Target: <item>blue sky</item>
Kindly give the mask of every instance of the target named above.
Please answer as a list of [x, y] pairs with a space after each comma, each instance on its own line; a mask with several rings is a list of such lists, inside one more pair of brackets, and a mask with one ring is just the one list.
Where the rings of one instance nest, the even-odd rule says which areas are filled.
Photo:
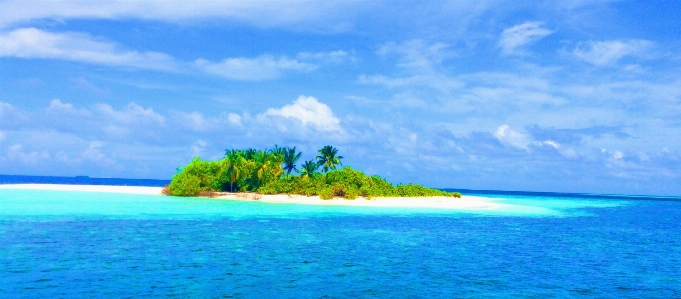
[[413, 182], [435, 187], [510, 190], [675, 195], [681, 195], [681, 1], [375, 1], [0, 1], [0, 173], [9, 174], [152, 178], [170, 178], [178, 167], [197, 155], [205, 159], [219, 159], [227, 148], [295, 146], [310, 160], [326, 143], [337, 147], [346, 164], [396, 182]]

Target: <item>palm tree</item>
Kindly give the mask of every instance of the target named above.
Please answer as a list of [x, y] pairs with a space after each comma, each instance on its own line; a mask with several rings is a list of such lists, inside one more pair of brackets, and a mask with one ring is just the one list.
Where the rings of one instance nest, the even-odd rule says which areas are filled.
[[302, 170], [301, 168], [300, 174], [301, 172], [301, 177], [312, 177], [319, 167], [317, 163], [316, 164], [313, 160], [309, 160], [304, 162], [305, 163], [301, 165]]
[[275, 144], [274, 148], [268, 151], [271, 153], [277, 154], [283, 156], [287, 150], [287, 148], [285, 147], [279, 147], [279, 146]]
[[282, 160], [281, 156], [273, 153], [259, 150], [255, 153], [254, 160], [256, 163], [256, 174], [258, 179], [262, 184], [262, 180], [266, 178], [268, 174], [277, 177], [283, 173], [283, 169], [281, 166]]
[[241, 166], [244, 159], [241, 151], [237, 150], [226, 150], [226, 157], [224, 166], [229, 176], [230, 184], [231, 182], [230, 188], [230, 192], [233, 192], [233, 184], [240, 178], [242, 173], [241, 170]]
[[342, 165], [340, 160], [344, 158], [341, 156], [337, 156], [338, 150], [328, 144], [318, 151], [320, 155], [316, 157], [318, 166], [321, 166], [323, 171], [326, 172], [333, 169], [336, 169], [336, 165]]
[[289, 174], [294, 170], [298, 171], [297, 170], [297, 169], [296, 165], [295, 165], [300, 158], [302, 154], [301, 152], [296, 153], [296, 148], [295, 146], [291, 148], [287, 148], [284, 152], [283, 158], [284, 170], [286, 170], [287, 174]]
[[242, 150], [243, 155], [246, 160], [253, 160], [257, 152], [257, 150], [252, 148], [250, 148], [246, 150]]

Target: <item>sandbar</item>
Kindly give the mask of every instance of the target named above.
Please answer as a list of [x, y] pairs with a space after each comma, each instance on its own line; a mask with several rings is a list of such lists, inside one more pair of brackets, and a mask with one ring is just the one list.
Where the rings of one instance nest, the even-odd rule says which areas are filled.
[[[491, 198], [464, 195], [460, 198], [444, 197], [382, 197], [367, 199], [362, 197], [352, 200], [337, 198], [326, 200], [321, 199], [317, 196], [291, 195], [264, 195], [249, 193], [220, 193], [220, 195], [212, 199], [221, 200], [257, 201], [276, 204], [296, 204], [319, 205], [352, 206], [373, 207], [432, 208], [455, 209], [499, 209], [508, 205]], [[39, 184], [0, 184], [0, 189], [18, 189], [41, 190], [96, 192], [131, 194], [162, 195], [162, 187], [122, 186], [94, 185]]]

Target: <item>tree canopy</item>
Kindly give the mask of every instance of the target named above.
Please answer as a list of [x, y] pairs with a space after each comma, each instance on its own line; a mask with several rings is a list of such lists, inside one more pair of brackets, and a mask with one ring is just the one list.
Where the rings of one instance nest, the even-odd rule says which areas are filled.
[[318, 166], [322, 167], [322, 171], [326, 172], [330, 170], [336, 169], [336, 165], [342, 165], [340, 160], [344, 158], [338, 155], [338, 150], [334, 147], [327, 145], [318, 151], [319, 155], [316, 157]]
[[[337, 168], [343, 157], [338, 155], [338, 149], [328, 145], [319, 150], [316, 160], [308, 160], [302, 163], [299, 170], [296, 164], [302, 155], [296, 148], [280, 147], [275, 145], [272, 149], [261, 150], [251, 149], [229, 149], [225, 151], [225, 157], [215, 161], [205, 161], [196, 156], [189, 164], [179, 168], [168, 187], [168, 194], [179, 196], [194, 196], [220, 192], [258, 192], [264, 194], [297, 194], [309, 196], [316, 195], [323, 199], [338, 197], [352, 199], [362, 196], [367, 198], [378, 197], [448, 196], [453, 197], [461, 197], [459, 192], [447, 192], [414, 184], [401, 184], [396, 186], [376, 175], [370, 176], [349, 167]], [[321, 166], [323, 172], [317, 172]], [[290, 175], [295, 171], [299, 175]]]

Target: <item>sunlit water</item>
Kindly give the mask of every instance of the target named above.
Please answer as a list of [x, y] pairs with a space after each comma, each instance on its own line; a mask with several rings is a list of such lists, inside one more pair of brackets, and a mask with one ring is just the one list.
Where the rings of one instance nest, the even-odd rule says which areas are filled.
[[140, 195], [0, 189], [0, 298], [127, 297], [216, 298], [265, 297], [290, 298], [420, 297], [427, 298], [581, 297], [614, 298], [680, 298], [681, 293], [681, 201], [655, 198], [603, 199], [514, 196], [498, 197], [495, 201], [508, 204], [507, 208], [495, 210], [449, 210], [301, 205]]

